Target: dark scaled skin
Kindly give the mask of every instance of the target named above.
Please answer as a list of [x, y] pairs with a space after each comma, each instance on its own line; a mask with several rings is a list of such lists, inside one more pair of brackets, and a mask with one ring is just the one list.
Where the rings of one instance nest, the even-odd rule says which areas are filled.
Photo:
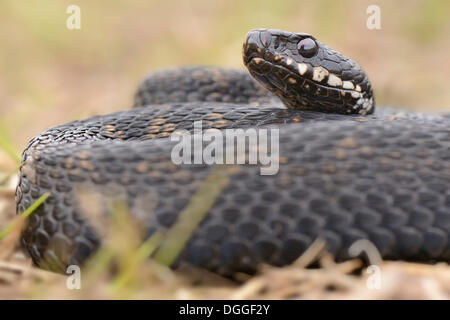
[[348, 115], [301, 110], [281, 109], [279, 100], [258, 85], [246, 72], [204, 67], [193, 67], [160, 72], [149, 76], [140, 87], [136, 95], [134, 109], [66, 124], [50, 129], [33, 139], [23, 153], [23, 161], [17, 193], [17, 212], [22, 212], [47, 191], [52, 195], [30, 218], [24, 230], [22, 243], [38, 266], [61, 272], [70, 264], [82, 265], [100, 246], [107, 231], [112, 210], [111, 199], [124, 199], [132, 216], [142, 227], [143, 239], [158, 231], [164, 233], [174, 225], [182, 211], [214, 168], [207, 165], [174, 165], [170, 157], [175, 142], [169, 141], [168, 136], [178, 129], [192, 130], [194, 121], [203, 119], [203, 128], [237, 128], [264, 127], [280, 129], [280, 168], [276, 175], [262, 176], [258, 165], [235, 165], [229, 175], [229, 180], [200, 225], [196, 228], [174, 266], [194, 265], [228, 276], [236, 272], [254, 273], [261, 262], [280, 266], [292, 262], [317, 238], [326, 239], [329, 251], [339, 259], [348, 259], [348, 246], [358, 239], [368, 239], [374, 243], [384, 258], [420, 261], [450, 261], [450, 117], [402, 113], [380, 109], [369, 115], [352, 114]]

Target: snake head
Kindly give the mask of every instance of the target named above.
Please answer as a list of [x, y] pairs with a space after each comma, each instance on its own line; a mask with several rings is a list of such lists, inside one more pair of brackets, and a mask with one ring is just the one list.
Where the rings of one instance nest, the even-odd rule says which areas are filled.
[[303, 33], [293, 33], [279, 30], [267, 29], [257, 29], [249, 32], [243, 46], [243, 57], [244, 63], [253, 77], [257, 80], [266, 88], [278, 96], [289, 109], [313, 110], [330, 113], [353, 114], [371, 114], [376, 106], [371, 85], [365, 73], [357, 63], [323, 44], [311, 35]]

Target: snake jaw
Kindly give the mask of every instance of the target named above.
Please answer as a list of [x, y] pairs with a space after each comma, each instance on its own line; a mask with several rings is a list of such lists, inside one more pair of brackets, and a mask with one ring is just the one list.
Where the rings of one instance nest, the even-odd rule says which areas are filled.
[[[243, 56], [244, 64], [252, 75], [266, 88], [278, 96], [289, 109], [313, 110], [330, 113], [353, 114], [369, 114], [374, 111], [375, 103], [370, 83], [362, 68], [355, 62], [316, 40], [313, 36], [305, 33], [293, 33], [277, 30], [256, 29], [249, 32], [243, 46]], [[306, 40], [315, 46], [315, 53], [306, 55], [299, 51], [299, 44]]]

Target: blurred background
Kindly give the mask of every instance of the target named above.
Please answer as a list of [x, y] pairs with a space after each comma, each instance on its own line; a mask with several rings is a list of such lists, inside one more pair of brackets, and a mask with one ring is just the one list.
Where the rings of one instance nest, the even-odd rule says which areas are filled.
[[[203, 0], [175, 1], [122, 0], [108, 1], [70, 0], [0, 0], [0, 136], [10, 153], [19, 153], [30, 138], [51, 126], [94, 115], [130, 108], [135, 90], [145, 75], [154, 70], [185, 65], [219, 65], [225, 67], [242, 68], [241, 45], [247, 31], [253, 28], [276, 28], [291, 31], [311, 33], [323, 42], [359, 62], [367, 72], [374, 86], [378, 104], [425, 112], [450, 112], [449, 76], [450, 72], [450, 0], [405, 0], [401, 1], [375, 0], [283, 0]], [[67, 7], [74, 4], [81, 8], [81, 30], [66, 29]], [[366, 8], [373, 4], [381, 7], [381, 30], [368, 30]], [[0, 161], [0, 167], [12, 167], [9, 160]], [[6, 153], [0, 149], [0, 157]]]

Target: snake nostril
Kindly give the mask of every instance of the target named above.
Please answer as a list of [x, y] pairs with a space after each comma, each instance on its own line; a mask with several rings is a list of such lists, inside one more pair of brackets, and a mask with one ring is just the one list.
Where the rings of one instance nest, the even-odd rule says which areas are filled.
[[247, 33], [247, 35], [245, 43], [248, 46], [255, 45], [259, 45], [260, 43], [259, 35], [261, 32], [257, 30], [252, 30]]
[[275, 37], [274, 42], [274, 49], [278, 49], [279, 45], [280, 45], [280, 41], [279, 37]]
[[264, 47], [267, 48], [270, 46], [272, 38], [270, 33], [267, 31], [262, 31], [259, 36], [261, 42]]

